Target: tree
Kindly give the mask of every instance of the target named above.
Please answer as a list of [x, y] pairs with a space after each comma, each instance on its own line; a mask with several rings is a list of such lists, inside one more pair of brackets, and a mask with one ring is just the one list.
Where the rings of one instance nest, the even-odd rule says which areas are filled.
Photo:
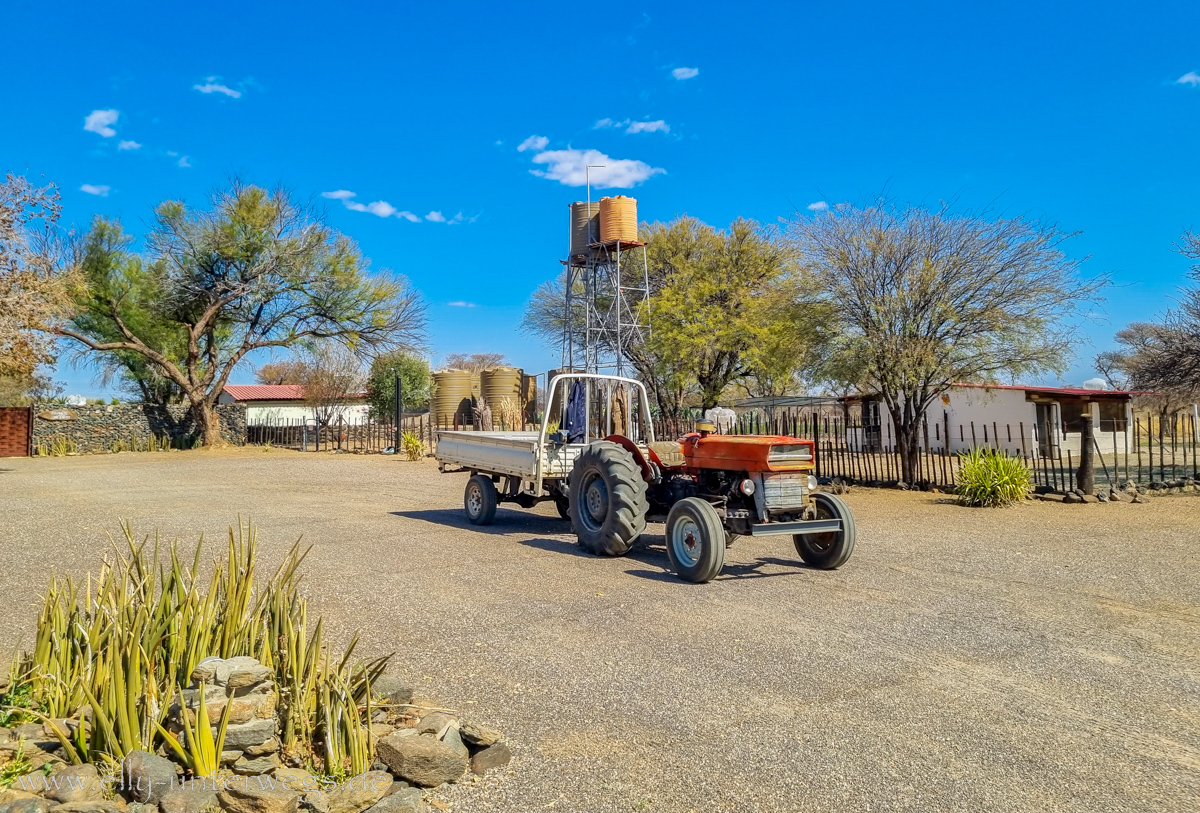
[[22, 378], [32, 376], [39, 365], [54, 361], [54, 328], [70, 311], [73, 287], [78, 278], [63, 262], [63, 237], [57, 226], [61, 211], [60, 196], [53, 184], [38, 188], [23, 177], [9, 174], [0, 186], [0, 374]]
[[302, 385], [308, 370], [304, 360], [297, 358], [293, 358], [275, 362], [269, 362], [256, 369], [255, 376], [257, 383], [265, 385]]
[[24, 374], [0, 374], [0, 407], [15, 407], [28, 406], [37, 402], [50, 400], [60, 397], [65, 389], [60, 382], [54, 382], [50, 376], [40, 371]]
[[351, 403], [360, 397], [366, 381], [361, 360], [345, 346], [327, 340], [308, 351], [303, 363], [304, 371], [300, 382], [304, 389], [305, 403], [312, 408], [315, 420], [321, 426], [326, 427], [341, 421]]
[[[249, 352], [324, 339], [335, 341], [366, 353], [422, 342], [426, 311], [418, 293], [400, 276], [368, 273], [368, 262], [351, 240], [326, 226], [317, 215], [295, 203], [284, 189], [271, 192], [235, 181], [230, 190], [213, 194], [209, 209], [197, 210], [175, 200], [158, 205], [144, 260], [138, 263], [95, 262], [84, 266], [86, 289], [77, 303], [81, 315], [59, 331], [94, 353], [129, 353], [139, 355], [182, 390], [204, 445], [221, 443], [216, 402], [233, 371]], [[150, 331], [178, 332], [184, 342], [178, 357], [156, 345]], [[143, 314], [153, 317], [148, 326], [137, 325]], [[96, 240], [97, 251], [107, 244]]]
[[447, 355], [444, 360], [444, 368], [449, 369], [458, 369], [476, 373], [494, 369], [505, 365], [506, 361], [504, 355], [500, 353], [477, 353], [471, 354], [453, 353]]
[[[1150, 400], [1164, 416], [1200, 398], [1200, 286], [1182, 291], [1176, 308], [1168, 310], [1160, 322], [1139, 322], [1130, 324], [1115, 335], [1120, 349], [1099, 354], [1095, 360], [1097, 368], [1115, 386], [1153, 392], [1143, 400]], [[1177, 246], [1179, 252], [1190, 258], [1200, 260], [1200, 235], [1187, 231]], [[1191, 278], [1200, 283], [1200, 265], [1194, 265], [1190, 271]]]
[[956, 382], [983, 382], [1065, 368], [1075, 332], [1070, 323], [1096, 297], [1105, 280], [1080, 278], [1079, 261], [1066, 256], [1061, 247], [1069, 235], [1025, 217], [989, 219], [985, 214], [955, 214], [946, 205], [936, 210], [905, 206], [883, 198], [862, 207], [847, 205], [792, 222], [789, 230], [801, 260], [824, 282], [824, 296], [847, 335], [843, 350], [857, 355], [863, 384], [882, 398], [895, 426], [903, 478], [914, 482], [919, 458], [920, 427], [930, 404]]
[[395, 393], [395, 376], [398, 371], [400, 377], [404, 411], [419, 411], [429, 408], [431, 380], [429, 362], [412, 352], [400, 350], [378, 356], [371, 363], [367, 386], [367, 394], [372, 414], [377, 418], [388, 419], [394, 415]]

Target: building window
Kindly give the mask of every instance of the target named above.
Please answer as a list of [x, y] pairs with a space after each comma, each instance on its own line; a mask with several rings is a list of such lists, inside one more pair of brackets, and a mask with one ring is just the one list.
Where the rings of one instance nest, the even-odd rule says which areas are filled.
[[1123, 401], [1111, 400], [1099, 401], [1099, 432], [1125, 432], [1127, 428], [1126, 419], [1126, 405]]
[[1065, 399], [1059, 402], [1062, 427], [1063, 433], [1081, 433], [1085, 410], [1085, 405], [1081, 400], [1075, 399], [1067, 400]]

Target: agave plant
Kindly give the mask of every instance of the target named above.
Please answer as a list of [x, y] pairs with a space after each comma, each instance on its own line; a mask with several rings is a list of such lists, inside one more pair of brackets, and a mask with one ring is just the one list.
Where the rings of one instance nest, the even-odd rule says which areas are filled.
[[1032, 485], [1031, 472], [1022, 460], [997, 450], [986, 448], [973, 448], [968, 452], [960, 453], [960, 468], [957, 480], [956, 492], [960, 503], [968, 506], [991, 507], [1008, 506], [1024, 500], [1028, 495]]
[[191, 722], [191, 714], [181, 696], [180, 703], [180, 715], [186, 741], [186, 747], [160, 724], [155, 725], [163, 739], [180, 760], [195, 776], [203, 778], [215, 777], [218, 771], [233, 703], [227, 701], [217, 732], [213, 732], [205, 698], [205, 686], [202, 681], [198, 691], [199, 697], [194, 731]]

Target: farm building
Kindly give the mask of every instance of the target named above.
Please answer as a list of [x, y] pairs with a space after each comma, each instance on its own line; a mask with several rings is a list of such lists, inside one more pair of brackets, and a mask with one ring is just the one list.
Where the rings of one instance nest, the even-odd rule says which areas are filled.
[[[993, 446], [1015, 453], [1057, 455], [1059, 450], [1079, 454], [1083, 420], [1090, 421], [1097, 444], [1102, 452], [1127, 451], [1131, 438], [1127, 438], [1127, 430], [1131, 423], [1134, 392], [1087, 388], [1003, 385], [955, 384], [927, 412], [929, 445], [934, 450], [945, 449], [947, 436], [951, 453], [978, 446]], [[850, 443], [866, 451], [894, 445], [895, 432], [886, 405], [879, 399], [864, 394], [846, 398], [850, 413]]]
[[[226, 385], [218, 401], [219, 404], [241, 403], [247, 407], [247, 424], [252, 425], [292, 423], [302, 420], [315, 423], [314, 408], [305, 402], [304, 387], [299, 385]], [[360, 420], [365, 418], [369, 410], [364, 392], [346, 397], [346, 406], [340, 415], [347, 420]]]

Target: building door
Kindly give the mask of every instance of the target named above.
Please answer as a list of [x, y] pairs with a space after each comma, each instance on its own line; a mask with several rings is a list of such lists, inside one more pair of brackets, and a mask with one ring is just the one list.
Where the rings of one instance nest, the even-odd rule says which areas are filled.
[[865, 399], [862, 403], [862, 416], [864, 451], [871, 452], [879, 452], [882, 447], [882, 426], [879, 401]]
[[1036, 432], [1038, 440], [1039, 456], [1043, 458], [1053, 458], [1058, 456], [1058, 417], [1055, 403], [1040, 403], [1035, 404], [1037, 425]]
[[14, 407], [10, 408], [0, 408], [0, 457], [9, 457], [32, 456], [32, 434], [33, 412], [32, 408], [26, 407]]

